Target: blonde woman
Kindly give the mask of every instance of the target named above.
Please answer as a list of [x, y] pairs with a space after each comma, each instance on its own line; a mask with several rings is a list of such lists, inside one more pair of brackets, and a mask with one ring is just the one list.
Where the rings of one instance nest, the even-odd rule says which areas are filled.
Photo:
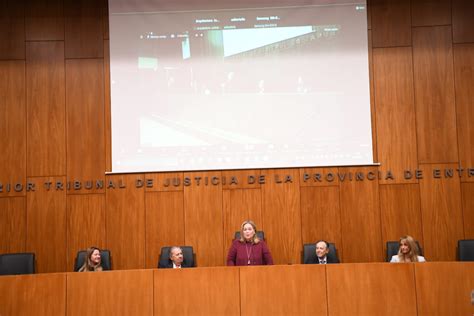
[[394, 263], [413, 262], [424, 262], [426, 261], [424, 257], [419, 255], [419, 250], [417, 245], [415, 241], [412, 237], [407, 235], [400, 238], [398, 255], [393, 255], [390, 262]]
[[266, 265], [273, 265], [273, 260], [271, 254], [265, 242], [265, 241], [259, 239], [256, 234], [257, 229], [255, 224], [253, 221], [247, 220], [242, 223], [240, 231], [240, 239], [235, 239], [228, 253], [227, 260], [227, 265], [232, 266]]
[[100, 249], [96, 247], [91, 247], [87, 249], [86, 254], [86, 259], [84, 263], [80, 269], [79, 268], [78, 272], [85, 272], [92, 271], [90, 272], [99, 271], [103, 271], [103, 269], [101, 265], [101, 260]]

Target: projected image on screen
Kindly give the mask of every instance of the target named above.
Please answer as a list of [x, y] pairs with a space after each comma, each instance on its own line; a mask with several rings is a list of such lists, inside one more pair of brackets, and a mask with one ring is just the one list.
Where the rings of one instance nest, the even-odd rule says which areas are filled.
[[112, 115], [112, 172], [233, 169], [313, 166], [372, 164], [366, 11], [365, 3], [275, 8], [172, 12], [124, 12], [110, 4], [110, 40]]

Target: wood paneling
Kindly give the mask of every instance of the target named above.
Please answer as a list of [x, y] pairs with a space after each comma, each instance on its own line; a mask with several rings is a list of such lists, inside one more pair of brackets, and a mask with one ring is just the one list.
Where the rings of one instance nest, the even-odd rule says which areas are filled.
[[222, 201], [222, 185], [205, 184], [205, 178], [221, 177], [221, 172], [196, 172], [194, 173], [184, 173], [184, 176], [190, 178], [193, 183], [189, 186], [185, 186], [184, 191], [185, 232], [185, 241], [186, 245], [192, 246], [196, 254], [196, 259], [199, 266], [215, 266], [224, 264], [223, 241], [223, 231], [222, 224], [223, 220]]
[[401, 0], [397, 1], [385, 0], [371, 0], [371, 23], [373, 47], [383, 47], [406, 46], [411, 45], [411, 29], [410, 6], [410, 0]]
[[25, 32], [24, 5], [23, 1], [8, 0], [0, 1], [0, 59], [25, 59]]
[[30, 0], [26, 0], [25, 17], [26, 39], [27, 41], [38, 40], [64, 40], [64, 17], [63, 0], [50, 0], [46, 1]]
[[[104, 97], [103, 61], [98, 59], [83, 59], [79, 60], [67, 60], [66, 65], [66, 101], [67, 123], [67, 170], [68, 180], [93, 180], [104, 179], [105, 162], [105, 140]], [[95, 186], [90, 190], [82, 190], [74, 191], [77, 193], [96, 192], [94, 191], [103, 192], [103, 190]]]
[[[424, 254], [428, 261], [432, 261], [449, 260], [454, 261], [456, 257], [456, 251], [457, 240], [464, 238], [463, 227], [461, 193], [459, 177], [454, 174], [453, 178], [445, 177], [445, 169], [454, 169], [458, 166], [454, 164], [442, 164], [440, 165], [421, 165], [424, 177], [420, 183], [420, 189], [424, 246]], [[435, 178], [434, 174], [438, 168], [440, 174], [440, 178]]]
[[[379, 200], [378, 183], [378, 179], [370, 180], [366, 178], [362, 181], [356, 181], [357, 173], [367, 174], [369, 171], [376, 172], [376, 168], [371, 167], [359, 168], [339, 168], [339, 174], [346, 174], [346, 179], [340, 183], [341, 222], [342, 242], [344, 250], [343, 262], [363, 262], [382, 261], [382, 240]], [[348, 177], [351, 173], [352, 180]]]
[[452, 0], [452, 15], [453, 37], [453, 43], [461, 43], [474, 42], [474, 19], [472, 19], [474, 12], [474, 2], [470, 0]]
[[103, 7], [102, 1], [90, 0], [64, 0], [65, 12], [65, 38], [66, 58], [102, 58], [104, 53], [103, 44], [104, 35], [103, 30], [103, 21], [102, 17]]
[[184, 245], [185, 237], [185, 232], [184, 211], [183, 207], [184, 201], [183, 192], [147, 192], [145, 195], [145, 201], [146, 243], [146, 268], [156, 268], [158, 263], [159, 258], [162, 246], [179, 246]]
[[404, 185], [388, 185], [380, 186], [381, 222], [382, 220], [382, 239], [385, 247], [385, 241], [398, 241], [401, 236], [408, 235], [414, 237], [423, 247], [422, 218], [420, 200], [420, 193], [419, 186], [415, 184], [408, 184]]
[[240, 315], [239, 294], [239, 268], [231, 268], [224, 267], [220, 268], [180, 269], [162, 269], [154, 270], [154, 315]]
[[64, 177], [46, 177], [40, 178], [28, 179], [36, 183], [36, 190], [32, 191], [27, 194], [27, 234], [26, 251], [36, 253], [37, 268], [36, 271], [40, 273], [51, 272], [59, 272], [66, 271], [66, 237], [67, 232], [66, 207], [66, 190]]
[[339, 195], [339, 187], [305, 187], [301, 189], [301, 210], [302, 232], [302, 238], [303, 244], [308, 243], [313, 243], [318, 240], [322, 239], [335, 244], [340, 260], [343, 256], [341, 232], [341, 225]]
[[0, 147], [2, 151], [0, 158], [0, 184], [1, 182], [0, 196], [24, 195], [26, 191], [18, 192], [12, 189], [8, 190], [7, 183], [12, 187], [17, 183], [25, 184], [26, 176], [26, 114], [25, 65], [24, 61], [0, 61]]
[[259, 182], [261, 174], [261, 170], [223, 170], [222, 173], [222, 185], [223, 189], [234, 189], [255, 188], [260, 188], [261, 184]]
[[[459, 151], [459, 161], [461, 166], [466, 167], [474, 167], [474, 109], [473, 105], [474, 95], [474, 89], [472, 89], [474, 81], [474, 44], [458, 44], [454, 46], [454, 59], [456, 104], [457, 124], [457, 131]], [[474, 181], [474, 177], [468, 177], [464, 176], [461, 181]]]
[[91, 194], [89, 195], [69, 195], [67, 198], [67, 271], [73, 271], [75, 258], [78, 251], [87, 249], [88, 247], [95, 246], [104, 249], [106, 248], [105, 221], [105, 195], [101, 194]]
[[109, 40], [109, 17], [108, 0], [100, 0], [100, 1], [102, 5], [102, 15], [103, 31], [103, 35], [105, 40]]
[[153, 315], [153, 270], [138, 270], [134, 271], [115, 271], [96, 273], [67, 273], [67, 316], [84, 315], [92, 313], [100, 315]]
[[339, 186], [339, 179], [337, 175], [339, 169], [335, 168], [299, 168], [300, 182], [300, 187], [313, 186], [320, 186], [324, 187], [331, 186]]
[[145, 268], [145, 193], [143, 187], [136, 189], [136, 179], [143, 180], [143, 174], [133, 174], [131, 175], [113, 175], [107, 176], [106, 184], [107, 188], [106, 193], [106, 227], [107, 247], [111, 252], [114, 262], [114, 269], [130, 269]]
[[412, 19], [412, 26], [425, 26], [442, 25], [446, 25], [451, 24], [451, 0], [417, 0], [411, 1]]
[[375, 95], [374, 90], [374, 68], [372, 35], [372, 31], [368, 29], [368, 46], [369, 68], [369, 74], [370, 96], [370, 100], [371, 122], [372, 144], [372, 153], [374, 162], [379, 162], [378, 153], [377, 139], [376, 118]]
[[332, 265], [327, 265], [327, 290], [329, 315], [417, 315], [416, 302], [414, 264], [379, 264], [372, 264]]
[[417, 301], [418, 315], [470, 315], [474, 314], [474, 306], [471, 302], [471, 293], [474, 288], [474, 263], [424, 263], [422, 264], [415, 264], [416, 283]]
[[66, 315], [66, 274], [44, 274], [42, 275], [8, 276], [2, 276], [0, 279], [0, 315]]
[[262, 209], [263, 224], [257, 224], [265, 231], [267, 243], [272, 254], [273, 260], [275, 264], [299, 263], [302, 249], [301, 230], [300, 191], [299, 182], [299, 171], [296, 169], [276, 169], [272, 170], [262, 170], [262, 175], [265, 175], [266, 183], [262, 188], [263, 210]]
[[235, 232], [240, 230], [241, 225], [244, 221], [249, 219], [255, 222], [257, 226], [257, 230], [262, 230], [262, 204], [261, 189], [237, 189], [235, 190], [223, 190], [223, 217], [224, 255], [226, 256], [234, 238]]
[[[382, 163], [380, 170], [384, 172], [391, 170], [396, 176], [394, 180], [381, 179], [380, 184], [407, 182], [403, 177], [403, 170], [415, 170], [417, 166], [417, 154], [416, 131], [414, 99], [412, 55], [411, 48], [386, 48], [374, 49], [374, 79], [376, 115], [376, 120], [378, 159]], [[416, 178], [414, 177], [408, 182], [417, 182]]]
[[433, 27], [414, 28], [413, 33], [413, 52], [415, 87], [415, 99], [417, 131], [418, 158], [420, 163], [443, 163], [454, 162], [458, 160], [456, 133], [456, 119], [455, 114], [453, 58], [451, 39], [451, 27], [447, 26]]
[[462, 197], [463, 221], [464, 227], [464, 239], [474, 239], [474, 183], [461, 183]]
[[13, 198], [0, 198], [0, 253], [7, 253], [24, 252], [26, 244], [26, 197], [15, 197]]
[[64, 175], [66, 171], [66, 139], [65, 134], [66, 130], [65, 87], [64, 43], [59, 41], [52, 42], [28, 42], [26, 57], [27, 116], [28, 120], [27, 131], [27, 170], [28, 176]]
[[162, 192], [179, 191], [183, 191], [183, 186], [184, 188], [183, 182], [184, 178], [183, 176], [183, 172], [174, 172], [172, 173], [158, 173], [146, 174], [145, 181], [145, 188], [146, 192]]
[[299, 265], [293, 266], [251, 267], [240, 268], [241, 304], [241, 315], [327, 315], [326, 276], [326, 270], [324, 265], [314, 265], [308, 266]]
[[105, 159], [105, 171], [112, 172], [112, 160], [111, 129], [111, 95], [110, 72], [110, 49], [109, 40], [104, 40], [104, 100], [105, 122], [105, 151], [106, 155]]

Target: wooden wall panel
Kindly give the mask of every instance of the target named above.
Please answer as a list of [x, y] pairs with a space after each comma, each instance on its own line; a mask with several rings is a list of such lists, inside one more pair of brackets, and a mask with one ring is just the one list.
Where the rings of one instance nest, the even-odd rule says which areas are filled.
[[[441, 164], [439, 165], [422, 165], [421, 169], [424, 175], [423, 181], [420, 181], [420, 189], [423, 231], [425, 256], [429, 261], [454, 261], [456, 257], [456, 250], [457, 240], [464, 238], [463, 227], [461, 193], [459, 177], [455, 175], [451, 178], [445, 178], [445, 169], [454, 169], [458, 166], [454, 164]], [[440, 178], [434, 178], [434, 169], [440, 169]]]
[[240, 268], [241, 304], [241, 314], [246, 316], [259, 315], [327, 315], [326, 274], [326, 270], [324, 265], [314, 265], [308, 266], [298, 265], [293, 266], [251, 267]]
[[472, 19], [474, 12], [474, 2], [470, 0], [452, 0], [452, 15], [453, 37], [453, 43], [461, 43], [474, 42], [474, 19]]
[[6, 276], [0, 277], [0, 315], [66, 315], [66, 274], [45, 274], [42, 275]]
[[26, 242], [26, 197], [15, 197], [13, 198], [0, 198], [0, 254], [5, 253], [25, 252]]
[[67, 200], [67, 271], [73, 271], [75, 258], [78, 251], [87, 249], [88, 247], [95, 246], [106, 250], [105, 211], [105, 194], [90, 194], [88, 195], [68, 195]]
[[104, 99], [105, 121], [105, 154], [106, 152], [105, 161], [105, 170], [111, 173], [112, 169], [112, 160], [111, 129], [111, 96], [110, 73], [110, 51], [109, 40], [104, 40]]
[[60, 41], [51, 42], [28, 42], [26, 57], [27, 116], [28, 120], [27, 131], [27, 168], [28, 176], [64, 175], [66, 171], [66, 139], [65, 134], [66, 130], [65, 87], [64, 43]]
[[[167, 172], [163, 173], [158, 173], [146, 174], [145, 181], [145, 188], [146, 192], [162, 192], [179, 191], [183, 191], [184, 185], [184, 179], [183, 172]], [[149, 182], [152, 185], [148, 185]]]
[[262, 186], [263, 212], [262, 211], [263, 223], [259, 225], [265, 231], [267, 243], [271, 252], [275, 264], [299, 263], [302, 249], [300, 196], [299, 179], [299, 171], [296, 169], [270, 169], [261, 171], [266, 178], [266, 184]]
[[[371, 180], [365, 179], [362, 181], [355, 181], [356, 175], [359, 171], [365, 174], [370, 171], [376, 172], [376, 168], [372, 167], [358, 168], [354, 167], [352, 168], [339, 168], [339, 174], [346, 174], [346, 179], [340, 183], [341, 222], [342, 242], [344, 250], [343, 262], [365, 262], [382, 261], [382, 239], [379, 200], [379, 188], [377, 179]], [[348, 177], [352, 174], [352, 182]]]
[[109, 40], [109, 15], [108, 0], [100, 0], [102, 7], [102, 12], [101, 10], [102, 17], [101, 15], [103, 26], [103, 37], [105, 40]]
[[380, 264], [327, 265], [327, 290], [329, 315], [417, 315], [414, 270], [414, 264]]
[[[223, 189], [241, 189], [260, 188], [261, 186], [260, 182], [259, 182], [261, 174], [261, 170], [255, 169], [249, 170], [222, 170], [222, 185]], [[223, 181], [225, 177], [225, 182]]]
[[[67, 123], [67, 170], [68, 180], [93, 180], [104, 179], [105, 162], [105, 139], [104, 96], [103, 61], [98, 59], [82, 59], [78, 60], [67, 60], [66, 65], [66, 101]], [[77, 193], [94, 192], [103, 192], [103, 190], [95, 187], [89, 191], [81, 190]]]
[[446, 25], [451, 24], [451, 0], [415, 0], [411, 2], [412, 26], [423, 26]]
[[24, 5], [24, 1], [9, 0], [0, 1], [0, 60], [5, 59], [25, 59], [25, 32]]
[[333, 168], [299, 168], [300, 182], [300, 187], [315, 186], [327, 187], [328, 186], [339, 186], [339, 179], [337, 176], [338, 171], [337, 166]]
[[410, 6], [410, 0], [390, 1], [392, 0], [371, 0], [371, 19], [373, 47], [383, 47], [406, 46], [411, 46], [411, 29]]
[[106, 229], [107, 247], [111, 252], [114, 262], [114, 269], [137, 269], [145, 267], [145, 196], [144, 187], [136, 188], [135, 184], [137, 179], [143, 180], [143, 174], [132, 174], [128, 175], [113, 175], [107, 176], [106, 205]]
[[[415, 170], [417, 166], [417, 152], [416, 129], [414, 99], [412, 55], [411, 48], [400, 47], [398, 48], [386, 48], [374, 49], [374, 79], [378, 157], [382, 164], [379, 170], [385, 172], [390, 170], [396, 175], [395, 180], [380, 179], [380, 184], [408, 182], [403, 178], [403, 170]], [[409, 182], [415, 182], [418, 180], [414, 177]]]
[[234, 238], [235, 232], [240, 230], [241, 225], [244, 221], [249, 219], [255, 222], [257, 226], [257, 230], [262, 230], [262, 195], [260, 189], [237, 189], [235, 190], [223, 190], [223, 216], [224, 256], [226, 257]]
[[165, 246], [177, 246], [184, 245], [185, 239], [185, 232], [184, 211], [183, 207], [184, 201], [184, 195], [182, 191], [176, 192], [147, 192], [145, 195], [145, 217], [146, 229], [145, 246], [146, 244], [145, 254], [146, 268], [157, 268], [158, 261], [160, 256], [161, 248]]
[[[474, 81], [474, 44], [458, 44], [454, 46], [454, 60], [456, 103], [457, 125], [457, 131], [459, 151], [459, 158], [460, 166], [465, 167], [474, 167], [474, 109], [473, 105], [474, 95], [474, 89], [472, 89]], [[474, 181], [474, 177], [463, 177], [461, 181]]]
[[408, 235], [414, 237], [423, 248], [422, 216], [420, 202], [420, 193], [419, 186], [415, 184], [407, 184], [405, 185], [386, 185], [380, 186], [380, 199], [381, 211], [382, 233], [382, 238], [384, 245], [384, 253], [386, 250], [386, 241], [398, 241], [401, 236]]
[[26, 177], [26, 114], [25, 65], [24, 61], [0, 61], [0, 147], [2, 151], [0, 158], [0, 196], [25, 195], [24, 191], [17, 192], [11, 188], [8, 193], [7, 183], [12, 187], [16, 183], [25, 183]]
[[370, 101], [371, 121], [372, 145], [373, 162], [379, 162], [378, 153], [377, 139], [376, 118], [375, 95], [374, 90], [374, 63], [373, 54], [372, 31], [368, 29], [368, 46], [369, 68]]
[[[193, 172], [184, 174], [184, 176], [191, 178], [192, 184], [184, 187], [185, 236], [185, 241], [186, 245], [192, 246], [196, 254], [196, 258], [198, 266], [215, 266], [224, 264], [223, 241], [223, 229], [222, 224], [223, 220], [222, 201], [222, 184], [212, 185], [211, 184], [205, 185], [205, 178], [210, 179], [215, 176], [221, 178], [221, 172]], [[199, 177], [200, 184], [196, 185]]]
[[333, 187], [304, 187], [300, 189], [302, 233], [302, 240], [303, 244], [308, 243], [312, 243], [322, 239], [330, 242], [335, 243], [339, 258], [343, 258], [343, 253], [341, 233], [341, 221], [339, 197], [339, 187]]
[[154, 270], [154, 315], [240, 315], [239, 276], [239, 268], [232, 268], [223, 267], [219, 268], [183, 269], [162, 269]]
[[413, 33], [413, 52], [415, 87], [415, 98], [418, 144], [418, 158], [420, 163], [446, 163], [458, 161], [456, 133], [456, 125], [454, 91], [454, 81], [451, 27], [447, 26], [440, 27], [432, 27], [414, 28]]
[[81, 316], [92, 313], [100, 315], [153, 315], [153, 270], [138, 270], [134, 271], [115, 271], [99, 273], [67, 273], [67, 316], [79, 315]]
[[103, 35], [102, 1], [90, 0], [64, 0], [65, 12], [65, 54], [66, 58], [102, 58], [104, 53], [103, 45], [104, 33]]
[[462, 197], [463, 221], [464, 227], [464, 239], [474, 239], [474, 183], [461, 183]]
[[[67, 231], [66, 208], [66, 200], [65, 177], [44, 177], [42, 178], [28, 178], [36, 183], [36, 190], [32, 191], [27, 194], [27, 232], [26, 251], [36, 253], [36, 271], [40, 273], [57, 272], [66, 271], [66, 238]], [[49, 186], [44, 184], [49, 182]]]
[[30, 0], [26, 0], [25, 6], [25, 19], [26, 39], [27, 41], [40, 40], [64, 40], [64, 17], [63, 0], [50, 0], [46, 1]]
[[474, 263], [425, 263], [423, 264], [415, 264], [416, 283], [417, 301], [418, 315], [474, 315], [474, 306], [471, 302], [471, 293], [474, 288]]

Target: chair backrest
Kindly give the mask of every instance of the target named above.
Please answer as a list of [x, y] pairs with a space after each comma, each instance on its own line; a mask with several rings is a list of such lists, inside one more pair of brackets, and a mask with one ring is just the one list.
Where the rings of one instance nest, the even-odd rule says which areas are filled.
[[461, 261], [474, 261], [474, 239], [469, 239], [471, 240], [459, 240], [458, 243], [458, 260]]
[[[303, 246], [302, 263], [305, 264], [312, 264], [317, 262], [316, 249], [316, 245], [315, 243], [312, 243], [308, 244], [304, 244]], [[338, 263], [340, 262], [338, 257], [337, 255], [337, 251], [334, 243], [329, 243], [329, 252], [327, 255], [327, 260], [331, 262]]]
[[[387, 247], [386, 254], [386, 262], [390, 262], [390, 261], [392, 257], [393, 256], [398, 254], [399, 246], [399, 241], [387, 241], [386, 244], [386, 249]], [[423, 256], [423, 251], [418, 241], [415, 241], [418, 247], [420, 257], [421, 256]]]
[[35, 253], [12, 253], [10, 254], [6, 254], [0, 255], [0, 275], [5, 275], [28, 274], [35, 274]]
[[[182, 249], [183, 255], [183, 267], [195, 267], [196, 265], [195, 255], [193, 251], [193, 247], [191, 246], [178, 246]], [[158, 268], [169, 268], [172, 263], [170, 259], [170, 251], [172, 247], [170, 246], [165, 246], [167, 247], [162, 247], [161, 250], [160, 257], [158, 263]]]
[[[100, 251], [101, 257], [101, 265], [104, 271], [105, 270], [112, 270], [111, 265], [111, 258], [110, 251], [105, 249]], [[82, 250], [80, 251], [78, 251], [78, 252], [75, 259], [74, 270], [75, 271], [77, 272], [83, 265], [86, 259], [87, 250]]]
[[[265, 241], [265, 235], [263, 231], [257, 231], [256, 234], [258, 238]], [[240, 239], [240, 231], [236, 231], [234, 237], [234, 239]]]

